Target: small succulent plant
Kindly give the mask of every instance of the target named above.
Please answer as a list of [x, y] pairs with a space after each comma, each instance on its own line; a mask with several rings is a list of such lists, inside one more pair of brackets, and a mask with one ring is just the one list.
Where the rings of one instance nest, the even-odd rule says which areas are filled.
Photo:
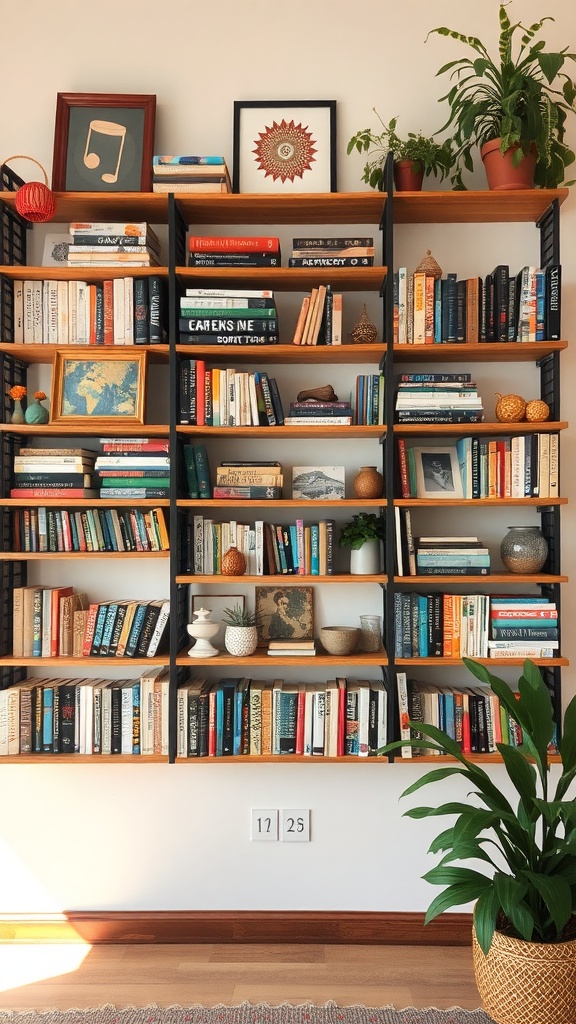
[[254, 613], [250, 612], [239, 604], [231, 608], [225, 608], [223, 614], [223, 622], [231, 626], [242, 626], [247, 627], [254, 626], [256, 622]]

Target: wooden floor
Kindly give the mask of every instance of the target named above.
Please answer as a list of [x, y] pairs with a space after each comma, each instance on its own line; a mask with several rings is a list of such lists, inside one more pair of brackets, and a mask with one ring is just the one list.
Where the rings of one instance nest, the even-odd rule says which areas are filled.
[[242, 1002], [295, 1003], [310, 1002], [321, 1005], [330, 999], [341, 1005], [360, 1003], [371, 1006], [385, 1005], [448, 1008], [455, 1005], [475, 1009], [480, 1003], [473, 976], [471, 948], [465, 947], [414, 946], [274, 945], [126, 945], [0, 944], [0, 1008], [6, 1010], [94, 1007], [109, 1003], [117, 1006], [157, 1004], [237, 1004]]

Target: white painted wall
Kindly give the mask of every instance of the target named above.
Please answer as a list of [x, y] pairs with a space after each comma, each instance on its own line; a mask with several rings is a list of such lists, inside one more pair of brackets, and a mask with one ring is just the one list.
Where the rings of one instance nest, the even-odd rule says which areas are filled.
[[[87, 910], [267, 909], [408, 911], [425, 909], [434, 892], [419, 877], [432, 863], [424, 853], [437, 827], [402, 819], [399, 793], [420, 774], [417, 766], [376, 764], [340, 765], [95, 765], [0, 765], [0, 876], [0, 912], [17, 913]], [[401, 5], [387, 0], [290, 0], [220, 0], [212, 4], [189, 0], [83, 0], [24, 0], [17, 6], [2, 0], [0, 7], [3, 94], [0, 109], [0, 160], [13, 153], [28, 153], [51, 169], [56, 92], [156, 92], [158, 100], [155, 152], [222, 152], [232, 163], [232, 116], [234, 99], [335, 98], [338, 103], [338, 190], [360, 191], [362, 157], [346, 157], [346, 142], [360, 127], [377, 124], [371, 110], [375, 104], [385, 121], [398, 113], [402, 130], [432, 132], [442, 124], [444, 111], [436, 102], [447, 86], [434, 78], [437, 68], [462, 52], [457, 43], [434, 37], [425, 43], [427, 30], [443, 24], [480, 37], [493, 47], [497, 36], [497, 1], [465, 6], [458, 0], [405, 0]], [[442, 266], [462, 274], [487, 273], [499, 261], [518, 267], [538, 259], [534, 229], [456, 226], [452, 229], [407, 229], [398, 241], [397, 259], [411, 267], [430, 247]], [[312, 807], [312, 842], [308, 845], [249, 843], [249, 807]], [[549, 46], [576, 46], [576, 15], [572, 0], [512, 0], [511, 15], [530, 23], [547, 13], [555, 17], [544, 33]], [[574, 342], [576, 266], [574, 198], [563, 206], [562, 239], [564, 336]], [[477, 377], [489, 412], [495, 387], [528, 392], [534, 380], [525, 369], [504, 381], [479, 365]], [[563, 435], [563, 493], [574, 498], [574, 430]], [[574, 595], [571, 584], [564, 589], [565, 654], [574, 657]], [[571, 417], [575, 358], [570, 350], [563, 358], [564, 417]], [[563, 515], [564, 570], [574, 576], [573, 511]], [[477, 525], [486, 541], [501, 536], [506, 525], [519, 519], [502, 512]], [[564, 672], [565, 693], [575, 693], [574, 671]], [[106, 593], [106, 574], [99, 573], [93, 585]], [[447, 782], [442, 796], [458, 795], [458, 785]], [[360, 452], [349, 452], [350, 466], [359, 464]], [[485, 187], [481, 170], [469, 183]], [[576, 123], [570, 124], [570, 137], [576, 149]], [[494, 778], [504, 780], [503, 768], [493, 768]], [[30, 164], [15, 166], [27, 178]]]

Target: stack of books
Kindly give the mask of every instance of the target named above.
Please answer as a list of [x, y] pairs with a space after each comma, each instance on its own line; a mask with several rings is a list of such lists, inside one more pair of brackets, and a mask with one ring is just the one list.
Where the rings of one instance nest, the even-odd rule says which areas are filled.
[[278, 499], [282, 497], [283, 475], [280, 463], [260, 462], [256, 461], [248, 463], [236, 462], [226, 462], [219, 465], [216, 470], [216, 481], [213, 491], [213, 498], [258, 499]]
[[189, 235], [189, 256], [188, 265], [192, 267], [273, 267], [277, 268], [281, 266], [280, 239], [274, 236], [207, 236]]
[[19, 454], [14, 457], [14, 485], [10, 490], [10, 497], [19, 498], [89, 498], [98, 497], [98, 490], [94, 488], [94, 475], [96, 452], [82, 448], [44, 449], [36, 448], [21, 448]]
[[268, 644], [268, 655], [280, 657], [289, 656], [316, 656], [316, 644], [314, 640], [294, 640], [286, 639], [284, 640], [270, 640]]
[[170, 485], [170, 467], [169, 444], [167, 440], [150, 438], [101, 438], [102, 452], [96, 457], [95, 468], [99, 481], [101, 498], [168, 498]]
[[310, 293], [303, 298], [292, 341], [296, 345], [342, 345], [342, 294], [333, 292], [329, 284], [312, 288]]
[[68, 229], [72, 240], [68, 247], [67, 265], [73, 267], [113, 267], [121, 265], [133, 268], [160, 265], [160, 244], [157, 236], [150, 225], [146, 222], [131, 223], [121, 222], [108, 223], [94, 222], [71, 222]]
[[190, 516], [187, 534], [187, 571], [199, 574], [220, 574], [222, 556], [233, 543], [245, 555], [248, 575], [267, 576], [290, 574], [323, 576], [333, 574], [335, 570], [335, 521], [330, 519], [308, 524], [298, 518], [293, 523], [278, 525], [258, 520], [248, 523], [241, 523], [237, 521], [221, 522], [196, 514]]
[[180, 359], [180, 423], [204, 426], [275, 426], [284, 423], [283, 407], [277, 381], [264, 371], [240, 371], [233, 368], [221, 369], [217, 367], [208, 368], [204, 359]]
[[284, 420], [285, 425], [348, 425], [352, 423], [352, 406], [350, 401], [331, 401], [323, 402], [310, 399], [308, 400], [291, 402], [289, 414]]
[[558, 613], [556, 604], [543, 597], [532, 595], [511, 595], [506, 597], [492, 596], [490, 607], [490, 638], [488, 642], [489, 656], [494, 658], [511, 657], [526, 658], [554, 657], [559, 648], [558, 633]]
[[292, 255], [289, 259], [289, 267], [362, 267], [373, 266], [375, 253], [373, 237], [354, 238], [350, 237], [298, 237], [293, 239]]
[[470, 374], [456, 374], [446, 373], [433, 376], [441, 376], [443, 380], [423, 381], [420, 374], [404, 374], [398, 383], [396, 405], [397, 422], [402, 423], [439, 423], [482, 422], [484, 418], [482, 400], [477, 391], [477, 385], [471, 381]]
[[185, 295], [180, 299], [179, 322], [179, 340], [181, 344], [241, 345], [256, 344], [273, 344], [279, 341], [277, 310], [272, 291], [258, 292], [242, 291], [239, 287], [236, 291], [211, 289], [212, 295], [201, 294], [202, 289], [187, 289]]
[[427, 536], [414, 538], [416, 575], [474, 575], [485, 576], [490, 574], [490, 552], [477, 537]]
[[153, 192], [163, 193], [172, 192], [192, 193], [211, 192], [230, 193], [232, 189], [230, 177], [224, 157], [216, 156], [155, 155], [153, 159]]

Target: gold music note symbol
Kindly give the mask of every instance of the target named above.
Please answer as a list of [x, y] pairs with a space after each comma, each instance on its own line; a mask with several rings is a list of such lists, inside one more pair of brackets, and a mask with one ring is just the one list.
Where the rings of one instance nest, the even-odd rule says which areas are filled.
[[101, 158], [96, 151], [89, 151], [92, 132], [121, 139], [120, 144], [116, 167], [114, 173], [103, 173], [101, 176], [102, 181], [109, 183], [115, 183], [118, 179], [119, 170], [124, 144], [126, 133], [126, 127], [117, 123], [101, 120], [92, 120], [90, 123], [83, 160], [86, 167], [93, 169], [99, 167]]

